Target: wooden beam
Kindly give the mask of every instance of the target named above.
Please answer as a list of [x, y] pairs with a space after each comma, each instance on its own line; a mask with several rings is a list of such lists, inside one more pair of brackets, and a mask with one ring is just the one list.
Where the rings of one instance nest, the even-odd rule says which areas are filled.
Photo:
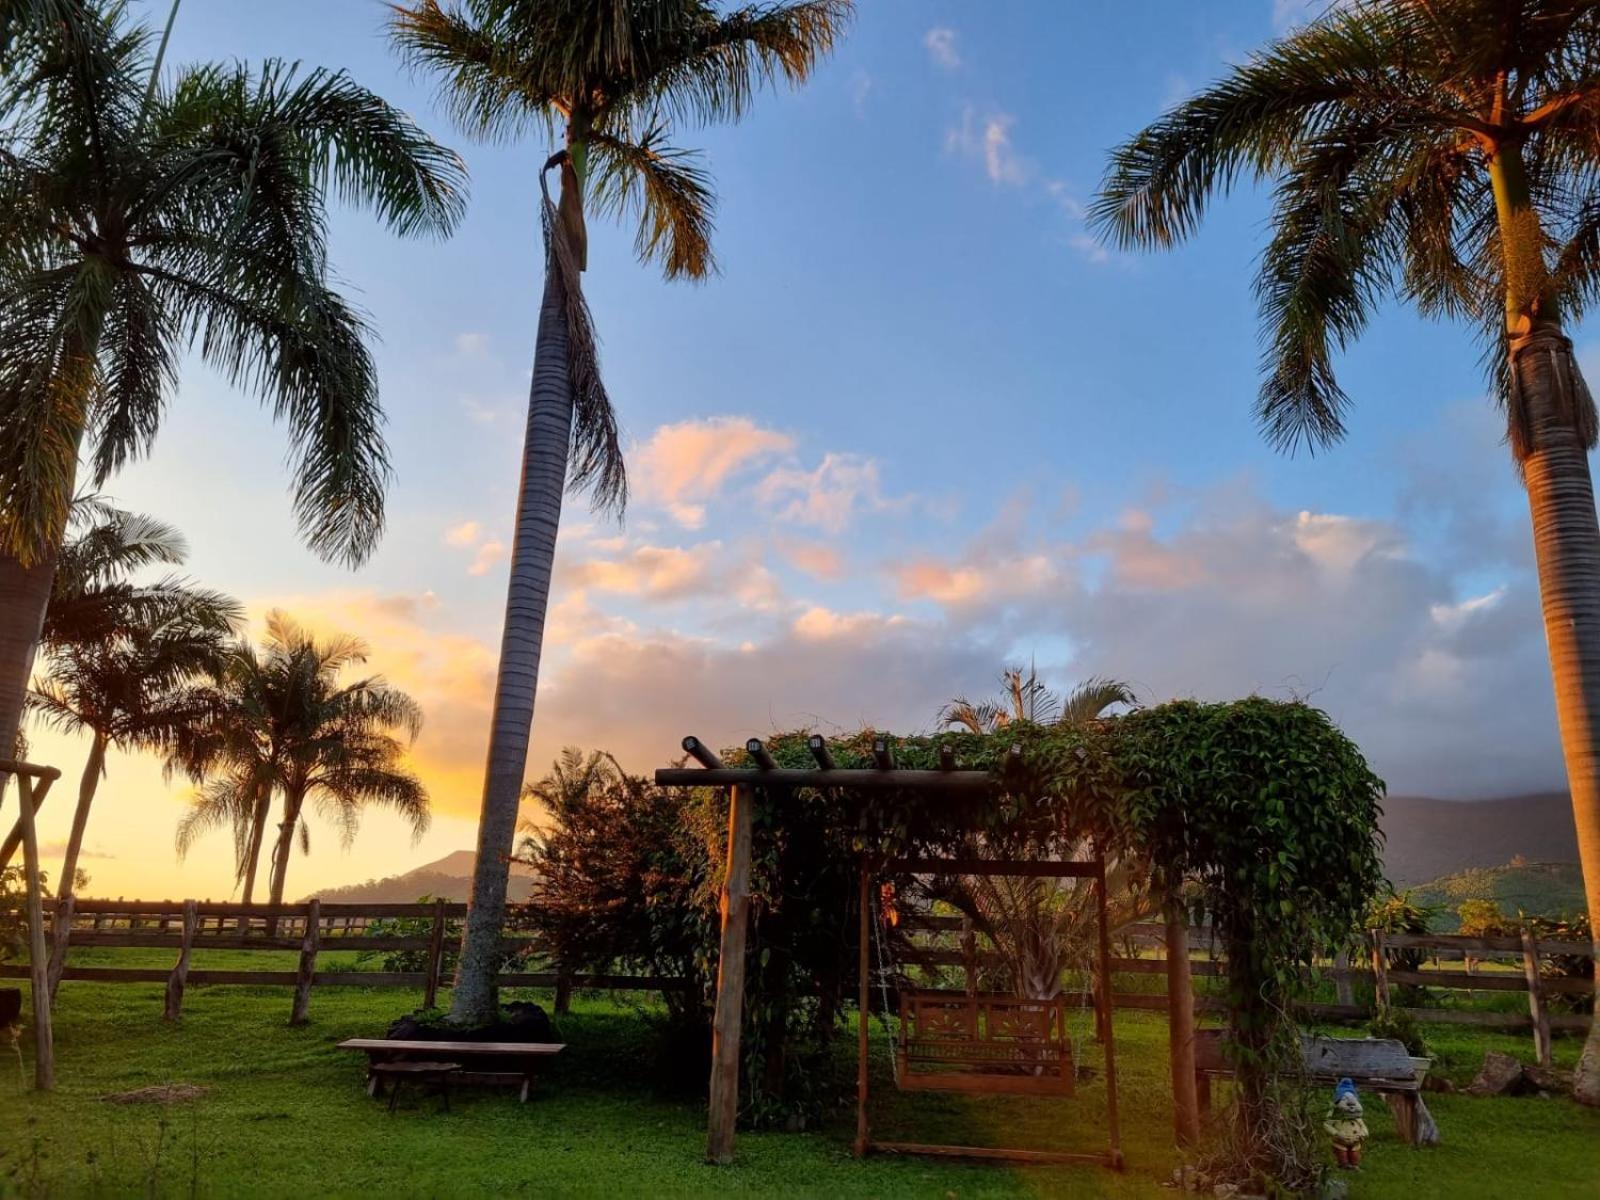
[[53, 1004], [61, 981], [61, 972], [65, 969], [74, 920], [75, 897], [70, 892], [57, 900], [51, 942], [49, 983], [51, 1000]]
[[719, 767], [712, 768], [663, 768], [654, 772], [657, 785], [686, 787], [756, 785], [770, 789], [797, 788], [840, 788], [864, 790], [896, 790], [992, 794], [997, 791], [994, 779], [984, 771], [948, 771], [899, 768], [894, 770], [860, 769], [781, 768], [772, 771]]
[[747, 741], [746, 746], [747, 753], [761, 771], [771, 771], [777, 769], [777, 764], [760, 739], [752, 738]]
[[869, 1076], [870, 938], [871, 871], [864, 865], [860, 872], [859, 897], [858, 1019], [857, 1114], [857, 1129], [853, 1147], [856, 1157], [866, 1154], [868, 1143], [868, 1124], [867, 1111], [869, 1088]]
[[698, 762], [705, 768], [710, 770], [721, 769], [723, 765], [719, 757], [694, 736], [690, 735], [683, 738], [681, 744], [684, 751]]
[[1113, 1026], [1112, 980], [1109, 967], [1111, 958], [1107, 887], [1103, 860], [1096, 859], [1094, 864], [1097, 870], [1094, 883], [1097, 908], [1097, 930], [1100, 992], [1098, 1007], [1102, 1014], [1102, 1033], [1109, 1142], [1108, 1164], [1119, 1171], [1124, 1164], [1120, 1144], [1120, 1127]]
[[721, 899], [721, 934], [714, 1018], [707, 1149], [707, 1160], [722, 1166], [733, 1160], [739, 1093], [740, 1049], [748, 919], [754, 791], [747, 783], [730, 788], [727, 864]]
[[836, 767], [825, 739], [818, 735], [811, 735], [808, 739], [808, 747], [819, 768], [825, 771], [832, 770]]
[[39, 779], [38, 797], [46, 795], [54, 777], [16, 769], [22, 764], [2, 763], [0, 769], [15, 770], [18, 786], [29, 933], [30, 965], [30, 985], [34, 1015], [35, 1061], [35, 1089], [42, 1091], [53, 1090], [55, 1081], [52, 1015], [37, 832], [35, 818], [37, 804], [34, 779]]
[[1174, 1132], [1179, 1145], [1185, 1147], [1198, 1144], [1200, 1136], [1200, 1116], [1195, 1069], [1195, 1022], [1193, 981], [1189, 956], [1187, 924], [1181, 897], [1175, 888], [1165, 900], [1166, 956], [1170, 1068], [1174, 1106]]
[[1072, 862], [1018, 859], [918, 858], [889, 859], [883, 866], [884, 873], [926, 874], [955, 874], [981, 876], [1097, 879], [1104, 868], [1098, 861]]

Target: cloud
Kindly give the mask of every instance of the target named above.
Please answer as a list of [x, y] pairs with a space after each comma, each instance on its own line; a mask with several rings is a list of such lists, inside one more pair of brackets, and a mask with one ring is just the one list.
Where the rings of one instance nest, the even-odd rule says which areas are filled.
[[819, 580], [832, 581], [841, 578], [844, 572], [843, 556], [837, 549], [823, 542], [779, 539], [777, 546], [780, 554], [796, 568]]
[[507, 556], [507, 548], [501, 541], [492, 539], [481, 543], [477, 548], [475, 555], [467, 570], [469, 575], [476, 576], [485, 575]]
[[711, 560], [721, 546], [716, 542], [690, 550], [677, 547], [638, 546], [619, 558], [607, 559], [598, 558], [575, 563], [563, 572], [563, 581], [580, 588], [657, 599], [669, 599], [704, 593], [712, 583]]
[[936, 65], [948, 70], [958, 69], [963, 63], [957, 48], [958, 35], [955, 30], [948, 27], [938, 26], [928, 30], [923, 39], [923, 44], [932, 62]]
[[664, 507], [680, 525], [693, 530], [704, 526], [707, 506], [733, 478], [793, 448], [794, 440], [788, 435], [760, 427], [747, 417], [720, 416], [659, 427], [637, 456], [635, 470], [640, 498]]
[[905, 501], [890, 501], [882, 495], [879, 465], [876, 460], [850, 453], [828, 453], [814, 470], [792, 467], [778, 468], [762, 480], [756, 491], [760, 499], [774, 508], [779, 519], [817, 527], [834, 534], [844, 531], [859, 510], [881, 510], [902, 505]]
[[453, 547], [470, 547], [477, 543], [483, 535], [484, 531], [482, 524], [478, 521], [468, 520], [450, 528], [446, 533], [444, 539], [445, 543]]
[[490, 340], [488, 335], [480, 332], [464, 332], [457, 335], [454, 339], [454, 346], [457, 353], [463, 357], [476, 358], [483, 358], [487, 356]]
[[998, 186], [1022, 187], [1031, 182], [1036, 173], [1033, 164], [1019, 155], [1012, 142], [1011, 130], [1017, 119], [1010, 114], [998, 111], [981, 116], [971, 104], [964, 107], [960, 124], [947, 131], [946, 149], [966, 159], [981, 163], [990, 182]]

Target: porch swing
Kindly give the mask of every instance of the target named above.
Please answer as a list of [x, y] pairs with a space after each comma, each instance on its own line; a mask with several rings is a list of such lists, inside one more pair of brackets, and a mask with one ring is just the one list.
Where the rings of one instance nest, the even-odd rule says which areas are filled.
[[885, 1022], [891, 1009], [888, 983], [893, 976], [898, 994], [898, 1031], [891, 1032], [895, 1083], [899, 1091], [1040, 1097], [1074, 1097], [1077, 1067], [1067, 1018], [1074, 1001], [1066, 995], [1044, 1000], [950, 988], [914, 988], [886, 961], [888, 941], [872, 886], [873, 868], [861, 871], [859, 1048], [857, 1150], [1002, 1159], [1033, 1162], [1092, 1162], [1120, 1169], [1122, 1160], [1117, 1137], [1116, 1079], [1111, 1037], [1108, 996], [1110, 951], [1103, 861], [889, 860], [878, 868], [884, 873], [1031, 876], [1084, 879], [1094, 887], [1098, 941], [1092, 994], [1096, 1035], [1103, 1044], [1111, 1147], [1108, 1153], [1077, 1153], [868, 1140], [867, 1016], [871, 969], [868, 945], [876, 943]]

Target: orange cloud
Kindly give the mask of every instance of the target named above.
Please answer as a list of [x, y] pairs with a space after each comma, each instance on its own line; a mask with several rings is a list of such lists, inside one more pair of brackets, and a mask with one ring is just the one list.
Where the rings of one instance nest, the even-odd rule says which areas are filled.
[[706, 506], [737, 473], [794, 447], [791, 436], [760, 427], [748, 418], [724, 416], [661, 426], [637, 455], [635, 473], [641, 498], [663, 505], [678, 523], [688, 528], [699, 528], [705, 523]]

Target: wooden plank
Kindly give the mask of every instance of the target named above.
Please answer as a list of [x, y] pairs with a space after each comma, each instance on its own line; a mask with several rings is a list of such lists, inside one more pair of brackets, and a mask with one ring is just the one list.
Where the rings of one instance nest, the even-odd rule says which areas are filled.
[[1477, 990], [1526, 991], [1528, 982], [1522, 975], [1502, 974], [1472, 974], [1461, 972], [1392, 969], [1386, 974], [1390, 983], [1432, 987], [1450, 990]]
[[1548, 1068], [1553, 1065], [1549, 1016], [1545, 1003], [1539, 961], [1540, 951], [1537, 941], [1525, 926], [1521, 932], [1521, 936], [1525, 981], [1529, 999], [1530, 1020], [1538, 1065]]
[[438, 1052], [467, 1057], [494, 1056], [542, 1058], [554, 1056], [565, 1050], [566, 1043], [479, 1042], [352, 1038], [337, 1043], [337, 1048], [368, 1051]]
[[428, 953], [423, 1008], [434, 1009], [443, 971], [446, 922], [445, 901], [441, 898], [435, 902], [430, 936], [428, 940]]
[[708, 1161], [722, 1166], [732, 1161], [738, 1105], [741, 1026], [749, 900], [748, 896], [753, 828], [754, 790], [746, 784], [730, 788], [730, 800], [727, 863], [721, 901], [721, 934], [714, 1019], [707, 1148]]
[[1063, 1152], [948, 1145], [939, 1145], [892, 1141], [873, 1141], [866, 1145], [865, 1150], [874, 1153], [964, 1158], [1046, 1165], [1088, 1164], [1113, 1167], [1120, 1166], [1120, 1155], [1074, 1152]]
[[965, 858], [900, 858], [888, 860], [881, 870], [886, 874], [903, 874], [964, 875], [998, 877], [1072, 878], [1095, 879], [1095, 863], [1030, 860], [996, 860]]
[[[1165, 975], [1167, 971], [1167, 958], [1138, 958], [1112, 957], [1111, 968], [1113, 974]], [[1190, 959], [1190, 970], [1193, 975], [1208, 977], [1226, 977], [1226, 964], [1211, 960], [1194, 961]]]
[[[426, 977], [425, 972], [343, 971], [315, 971], [312, 980], [314, 986], [355, 987], [398, 987], [415, 988], [425, 985]], [[296, 983], [300, 982], [296, 974]]]
[[1105, 1080], [1110, 1162], [1114, 1165], [1121, 1163], [1119, 1109], [1113, 1023], [1114, 1006], [1111, 1001], [1110, 944], [1107, 885], [1103, 859], [1094, 860], [1094, 884], [1097, 909], [1098, 977], [1099, 987], [1096, 1010], [1101, 1026]]
[[167, 984], [164, 1013], [164, 1020], [176, 1021], [180, 1018], [183, 999], [190, 968], [191, 951], [199, 920], [196, 902], [191, 900], [185, 902], [182, 933], [182, 943], [177, 961]]

